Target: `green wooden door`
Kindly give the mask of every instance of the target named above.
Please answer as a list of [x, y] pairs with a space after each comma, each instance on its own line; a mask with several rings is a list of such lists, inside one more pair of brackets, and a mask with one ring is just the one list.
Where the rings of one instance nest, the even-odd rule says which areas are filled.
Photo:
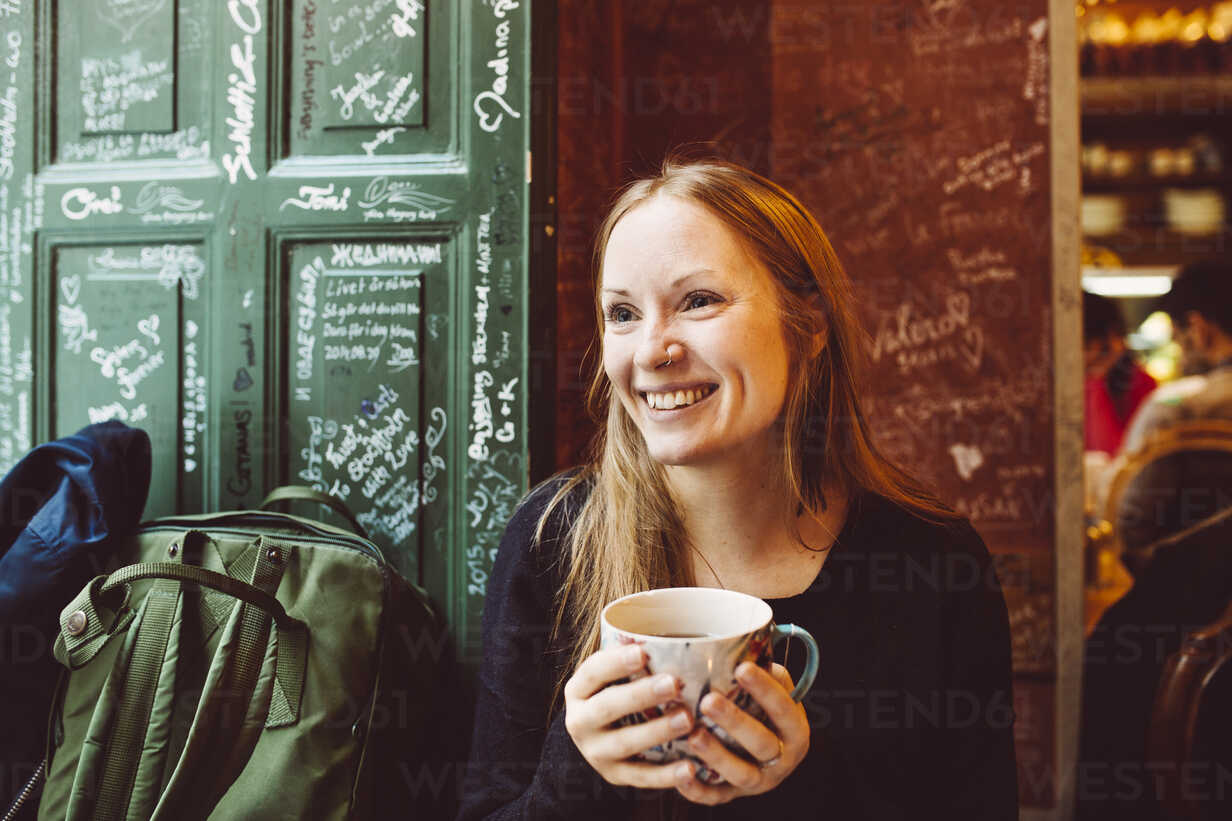
[[492, 554], [504, 524], [526, 486], [530, 8], [529, 0], [224, 0], [0, 0], [5, 93], [0, 102], [0, 469], [6, 469], [32, 445], [111, 417], [147, 429], [154, 443], [154, 476], [146, 514], [253, 507], [279, 483], [310, 484], [344, 499], [404, 573], [444, 603], [459, 640], [472, 649]]

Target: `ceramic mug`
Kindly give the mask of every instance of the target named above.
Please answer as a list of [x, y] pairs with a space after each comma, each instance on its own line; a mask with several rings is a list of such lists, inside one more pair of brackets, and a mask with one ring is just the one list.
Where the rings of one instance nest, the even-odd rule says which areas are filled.
[[[622, 597], [605, 606], [601, 618], [601, 648], [637, 643], [648, 658], [644, 669], [630, 678], [667, 673], [675, 676], [683, 683], [678, 700], [623, 718], [622, 725], [643, 723], [663, 714], [677, 702], [693, 713], [695, 725], [702, 724], [731, 750], [749, 760], [753, 757], [700, 711], [700, 702], [709, 691], [719, 692], [764, 723], [769, 722], [759, 704], [735, 682], [734, 669], [746, 660], [768, 670], [772, 662], [771, 645], [790, 638], [800, 639], [808, 653], [804, 670], [790, 697], [799, 702], [812, 685], [820, 663], [817, 643], [807, 631], [795, 625], [774, 625], [770, 606], [759, 598], [738, 592], [712, 588], [663, 588]], [[641, 757], [650, 762], [666, 762], [687, 758], [697, 763], [696, 778], [710, 785], [722, 782], [722, 776], [707, 767], [690, 749], [687, 734], [645, 751]]]

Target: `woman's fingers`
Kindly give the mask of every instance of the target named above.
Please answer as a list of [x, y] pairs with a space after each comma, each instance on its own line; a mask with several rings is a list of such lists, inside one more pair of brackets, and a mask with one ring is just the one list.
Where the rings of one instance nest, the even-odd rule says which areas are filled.
[[642, 678], [629, 683], [611, 687], [597, 693], [588, 700], [588, 709], [590, 720], [599, 726], [605, 726], [626, 716], [651, 709], [671, 702], [679, 697], [680, 683], [673, 675], [661, 674]]
[[604, 733], [594, 741], [591, 751], [595, 757], [614, 761], [626, 759], [676, 738], [684, 736], [692, 729], [693, 721], [687, 710], [677, 707], [664, 715], [646, 722], [627, 726]]
[[580, 700], [587, 699], [612, 682], [628, 676], [642, 669], [645, 665], [645, 656], [639, 645], [625, 645], [595, 652], [582, 662], [564, 686], [564, 695], [567, 700]]
[[769, 672], [747, 662], [737, 669], [737, 680], [765, 711], [773, 726], [769, 727], [717, 692], [708, 693], [701, 703], [702, 712], [724, 731], [752, 757], [753, 762], [734, 752], [707, 729], [699, 727], [688, 737], [691, 751], [726, 781], [728, 785], [716, 787], [678, 782], [676, 786], [681, 795], [693, 802], [707, 804], [722, 803], [740, 795], [756, 794], [771, 789], [796, 768], [807, 752], [809, 744], [809, 729], [803, 708], [790, 698], [791, 677], [782, 666], [773, 665]]
[[693, 803], [712, 806], [728, 802], [745, 794], [730, 784], [708, 785], [703, 783], [694, 777], [695, 770], [692, 764], [683, 763], [678, 765], [674, 785], [681, 796]]
[[773, 725], [782, 734], [789, 733], [805, 720], [802, 706], [790, 698], [790, 691], [794, 686], [789, 673], [781, 665], [773, 664], [770, 673], [754, 664], [746, 663], [740, 664], [736, 671], [737, 681], [760, 705]]
[[[702, 712], [753, 757], [753, 761], [733, 752], [708, 730], [696, 726], [690, 711], [674, 704], [666, 714], [624, 726], [615, 726], [622, 718], [671, 704], [680, 697], [680, 681], [671, 675], [642, 676], [630, 682], [626, 679], [645, 670], [646, 658], [640, 646], [632, 645], [600, 651], [587, 658], [564, 685], [566, 729], [587, 761], [610, 783], [653, 789], [676, 788], [686, 799], [699, 804], [717, 804], [771, 789], [796, 768], [809, 748], [809, 730], [803, 707], [789, 698], [793, 683], [787, 670], [776, 664], [768, 671], [744, 662], [735, 673], [740, 684], [763, 709], [772, 726], [768, 726], [717, 693], [709, 693], [701, 704]], [[717, 786], [701, 784], [694, 776], [695, 764], [685, 761], [657, 764], [637, 760], [637, 754], [687, 734], [693, 754], [728, 782]], [[761, 766], [777, 759], [773, 767]]]
[[715, 736], [704, 728], [699, 727], [689, 738], [690, 751], [703, 761], [709, 767], [723, 777], [728, 784], [746, 793], [757, 791], [763, 779], [763, 772], [758, 766], [735, 754], [729, 749]]
[[789, 672], [784, 666], [777, 663], [773, 663], [770, 668], [770, 675], [776, 681], [789, 693], [794, 689], [795, 684]]
[[[623, 761], [610, 767], [610, 777], [606, 776], [609, 782], [619, 786], [627, 785], [647, 789], [669, 789], [678, 786], [681, 782], [680, 769], [683, 765], [681, 761], [663, 764], [632, 761]], [[688, 778], [693, 779], [691, 773]]]
[[[671, 675], [645, 676], [631, 682], [611, 684], [644, 669], [645, 659], [640, 648], [634, 645], [601, 651], [591, 655], [580, 665], [565, 686], [565, 726], [583, 756], [609, 781], [643, 787], [672, 787], [672, 775], [655, 770], [652, 784], [646, 782], [647, 764], [627, 760], [651, 748], [687, 734], [694, 724], [691, 715], [679, 706], [648, 720], [622, 727], [611, 726], [626, 716], [648, 712], [661, 705], [669, 704], [679, 696], [680, 682]], [[630, 768], [633, 763], [642, 766]]]
[[728, 735], [757, 761], [769, 761], [780, 753], [780, 738], [774, 731], [726, 698], [716, 693], [710, 693], [702, 699], [701, 706], [702, 712], [724, 730]]

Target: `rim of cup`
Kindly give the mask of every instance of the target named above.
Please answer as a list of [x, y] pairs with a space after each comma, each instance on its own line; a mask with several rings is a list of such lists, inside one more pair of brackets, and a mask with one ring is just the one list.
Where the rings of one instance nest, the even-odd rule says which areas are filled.
[[[748, 634], [768, 625], [773, 621], [773, 611], [769, 604], [755, 596], [737, 591], [719, 588], [699, 587], [671, 587], [644, 591], [627, 595], [612, 601], [604, 607], [601, 613], [601, 623], [612, 630], [646, 640], [674, 642], [695, 642], [728, 640]], [[630, 608], [660, 599], [693, 598], [697, 602], [706, 599], [737, 599], [750, 611], [742, 627], [712, 634], [683, 636], [669, 636], [641, 630], [634, 630], [613, 622], [610, 617], [614, 610]]]

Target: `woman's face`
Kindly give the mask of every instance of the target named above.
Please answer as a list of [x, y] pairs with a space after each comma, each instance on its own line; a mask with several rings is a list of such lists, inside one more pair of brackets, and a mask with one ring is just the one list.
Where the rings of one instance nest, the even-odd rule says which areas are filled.
[[600, 298], [604, 316], [603, 364], [616, 396], [643, 435], [652, 458], [666, 465], [700, 465], [733, 459], [761, 467], [777, 444], [773, 429], [785, 402], [790, 358], [779, 318], [779, 305], [770, 275], [722, 222], [700, 206], [676, 197], [660, 195], [634, 208], [617, 223], [605, 248]]

